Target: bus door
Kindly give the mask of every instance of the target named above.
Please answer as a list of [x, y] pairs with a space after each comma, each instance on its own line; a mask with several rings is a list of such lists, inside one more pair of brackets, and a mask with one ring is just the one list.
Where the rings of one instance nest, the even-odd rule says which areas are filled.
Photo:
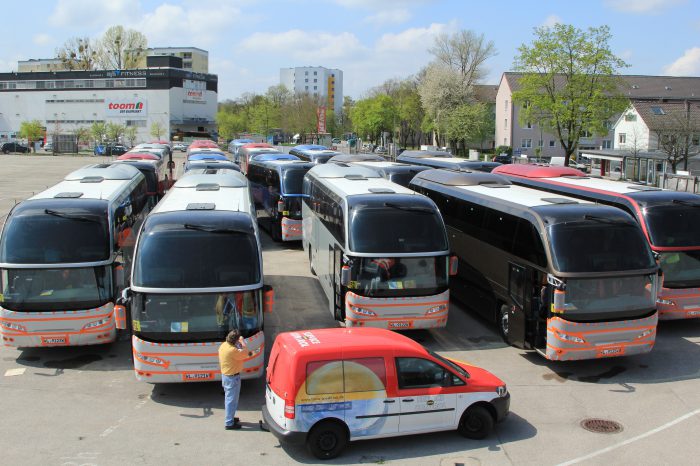
[[342, 321], [345, 319], [344, 302], [341, 281], [341, 270], [343, 265], [342, 260], [342, 251], [339, 245], [335, 244], [332, 251], [329, 251], [331, 254], [332, 269], [331, 270], [333, 295], [333, 303], [334, 315], [337, 320]]
[[[508, 284], [508, 293], [510, 298], [508, 318], [508, 330], [506, 336], [509, 343], [517, 347], [524, 347], [525, 340], [526, 318], [526, 313], [533, 302], [529, 294], [531, 288], [530, 279], [527, 268], [513, 263], [509, 263]], [[500, 321], [498, 325], [502, 325]]]

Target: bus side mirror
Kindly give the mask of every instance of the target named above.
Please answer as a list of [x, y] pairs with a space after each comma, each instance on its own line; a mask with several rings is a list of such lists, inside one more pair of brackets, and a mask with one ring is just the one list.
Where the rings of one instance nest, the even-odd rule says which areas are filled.
[[452, 255], [449, 259], [449, 275], [452, 276], [456, 276], [458, 272], [458, 258], [456, 255]]
[[341, 268], [340, 281], [341, 285], [346, 287], [349, 285], [351, 277], [351, 270], [349, 266], [345, 265]]
[[269, 285], [263, 285], [263, 313], [272, 313], [274, 305], [274, 289]]

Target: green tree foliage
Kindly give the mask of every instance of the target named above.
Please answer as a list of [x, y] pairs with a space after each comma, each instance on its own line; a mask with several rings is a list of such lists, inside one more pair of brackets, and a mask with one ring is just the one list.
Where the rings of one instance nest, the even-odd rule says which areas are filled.
[[458, 106], [450, 110], [445, 117], [444, 128], [445, 135], [455, 150], [461, 148], [465, 150], [469, 146], [477, 146], [483, 150], [483, 142], [493, 137], [495, 130], [495, 124], [493, 114], [490, 105], [483, 103], [467, 103]]
[[69, 70], [92, 70], [96, 68], [97, 64], [98, 52], [95, 43], [87, 37], [74, 37], [68, 39], [61, 47], [56, 50], [56, 56], [62, 63], [65, 68]]
[[101, 121], [94, 121], [90, 127], [90, 133], [95, 142], [98, 144], [102, 142], [106, 136], [107, 132], [106, 124]]
[[97, 53], [97, 62], [101, 69], [116, 69], [120, 70], [137, 68], [141, 60], [146, 55], [147, 43], [146, 36], [141, 32], [131, 29], [126, 29], [122, 26], [118, 25], [109, 28], [98, 42]]
[[358, 101], [351, 111], [351, 118], [353, 122], [353, 130], [361, 137], [367, 137], [372, 141], [377, 141], [383, 131], [392, 131], [395, 123], [396, 108], [394, 100], [389, 96], [385, 94], [381, 94], [376, 96]]
[[135, 126], [128, 126], [125, 128], [124, 135], [125, 138], [128, 142], [130, 147], [133, 147], [137, 138], [138, 128]]
[[87, 141], [90, 137], [91, 133], [90, 128], [84, 126], [80, 126], [75, 129], [74, 133], [76, 140], [76, 147], [79, 151], [80, 143], [82, 141]]
[[150, 133], [156, 140], [160, 140], [161, 136], [164, 134], [165, 130], [164, 125], [159, 122], [155, 121], [151, 123], [150, 129]]
[[120, 137], [124, 134], [125, 126], [120, 124], [110, 122], [106, 124], [106, 136], [108, 140], [114, 142], [118, 141]]
[[570, 25], [556, 24], [553, 28], [543, 27], [535, 28], [535, 39], [531, 45], [521, 45], [515, 61], [515, 70], [525, 73], [519, 81], [519, 88], [513, 92], [513, 101], [522, 106], [521, 123], [529, 121], [536, 123], [557, 136], [566, 153], [565, 160], [567, 166], [571, 155], [576, 153], [580, 137], [587, 131], [594, 134], [608, 134], [605, 122], [625, 109], [628, 100], [619, 92], [618, 70], [626, 66], [625, 62], [613, 54], [609, 46], [611, 36], [607, 25], [583, 31]]
[[32, 147], [32, 143], [43, 138], [45, 129], [44, 128], [41, 121], [34, 119], [36, 120], [25, 121], [21, 122], [19, 132], [20, 137], [26, 138], [30, 147]]

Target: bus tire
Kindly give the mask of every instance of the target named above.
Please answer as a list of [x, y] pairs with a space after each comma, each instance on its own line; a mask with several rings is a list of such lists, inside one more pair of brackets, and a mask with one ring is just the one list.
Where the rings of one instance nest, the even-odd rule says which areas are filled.
[[316, 458], [324, 460], [336, 458], [345, 448], [348, 442], [348, 435], [346, 429], [337, 422], [329, 421], [322, 421], [313, 427], [307, 437], [306, 445], [309, 450]]
[[494, 418], [486, 407], [479, 405], [475, 405], [468, 408], [461, 416], [458, 426], [458, 431], [460, 435], [470, 439], [480, 440], [486, 438], [491, 432], [494, 426]]
[[504, 304], [500, 306], [498, 316], [497, 323], [499, 332], [502, 337], [506, 343], [509, 343], [509, 307]]

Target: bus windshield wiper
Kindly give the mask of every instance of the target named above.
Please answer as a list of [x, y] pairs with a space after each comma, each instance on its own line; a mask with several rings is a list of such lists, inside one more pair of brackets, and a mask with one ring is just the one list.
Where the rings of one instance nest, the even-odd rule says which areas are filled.
[[671, 202], [674, 204], [678, 204], [686, 206], [695, 207], [700, 207], [700, 203], [693, 201], [678, 199], [673, 199]]
[[634, 225], [633, 223], [628, 221], [624, 219], [616, 218], [612, 218], [602, 217], [594, 215], [589, 214], [585, 214], [583, 219], [595, 221], [601, 223], [613, 224]]
[[45, 214], [51, 215], [67, 219], [80, 221], [84, 222], [101, 223], [98, 219], [82, 215], [70, 214], [49, 209], [44, 209]]
[[194, 230], [213, 233], [233, 234], [244, 233], [238, 230], [225, 228], [218, 228], [200, 225], [192, 224], [184, 224], [184, 228]]
[[433, 210], [425, 207], [415, 206], [411, 206], [401, 205], [389, 202], [384, 202], [384, 206], [396, 209], [408, 211], [421, 212], [419, 213], [433, 214], [434, 212]]

